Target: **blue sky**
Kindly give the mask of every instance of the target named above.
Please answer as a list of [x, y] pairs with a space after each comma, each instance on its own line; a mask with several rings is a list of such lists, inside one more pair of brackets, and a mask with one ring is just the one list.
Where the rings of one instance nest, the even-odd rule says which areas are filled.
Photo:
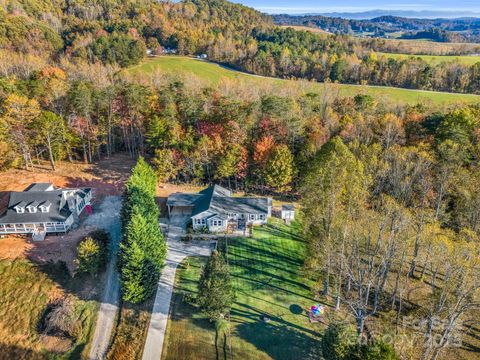
[[380, 1], [364, 0], [338, 0], [334, 1], [330, 0], [327, 1], [323, 0], [235, 0], [235, 1], [268, 13], [307, 13], [315, 12], [319, 13], [330, 12], [360, 12], [377, 9], [388, 10], [407, 10], [420, 11], [425, 10], [442, 11], [465, 11], [480, 12], [480, 0], [415, 0], [384, 0]]

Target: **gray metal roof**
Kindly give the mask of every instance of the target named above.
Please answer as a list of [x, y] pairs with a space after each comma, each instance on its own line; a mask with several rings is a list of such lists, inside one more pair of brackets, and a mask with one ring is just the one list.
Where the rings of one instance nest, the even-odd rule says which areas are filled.
[[282, 206], [282, 210], [293, 211], [295, 209], [294, 205], [290, 204], [285, 204], [283, 205]]
[[[30, 190], [22, 192], [11, 192], [7, 211], [0, 218], [0, 224], [19, 223], [57, 222], [63, 222], [72, 214], [66, 203], [60, 208], [63, 190], [39, 191], [34, 191]], [[47, 206], [50, 202], [50, 207], [48, 212], [43, 212], [39, 210], [34, 213], [30, 213], [26, 208], [24, 213], [17, 213], [15, 209], [17, 205], [27, 207], [30, 205], [39, 206], [43, 205]], [[87, 188], [77, 190], [78, 195], [84, 194], [84, 193], [92, 190]]]
[[200, 194], [178, 193], [174, 193], [170, 195], [169, 196], [167, 200], [167, 205], [170, 206], [194, 206], [195, 202], [196, 201], [200, 198], [204, 196]]
[[183, 194], [179, 193], [171, 194], [167, 201], [167, 205], [176, 206], [193, 206], [192, 217], [201, 214], [205, 217], [221, 214], [238, 213], [249, 213], [253, 214], [268, 213], [268, 209], [271, 204], [270, 198], [232, 197], [231, 191], [218, 185], [213, 185], [203, 190], [197, 194]]

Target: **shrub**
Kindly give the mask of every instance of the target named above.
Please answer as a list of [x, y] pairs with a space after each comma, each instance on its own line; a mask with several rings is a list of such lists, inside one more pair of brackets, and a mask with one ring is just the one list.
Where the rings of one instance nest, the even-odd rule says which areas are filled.
[[347, 325], [339, 323], [331, 323], [327, 329], [322, 339], [321, 345], [323, 356], [326, 360], [340, 360], [347, 359], [353, 350], [357, 340], [357, 336], [354, 329]]
[[48, 305], [46, 310], [39, 324], [40, 330], [43, 334], [52, 336], [74, 338], [75, 336], [75, 312], [73, 300], [69, 297], [65, 297], [56, 300]]
[[97, 274], [102, 264], [104, 255], [102, 253], [102, 248], [98, 242], [91, 237], [87, 237], [78, 244], [77, 250], [77, 256], [76, 263], [78, 267], [78, 272], [83, 273], [88, 273], [93, 276]]

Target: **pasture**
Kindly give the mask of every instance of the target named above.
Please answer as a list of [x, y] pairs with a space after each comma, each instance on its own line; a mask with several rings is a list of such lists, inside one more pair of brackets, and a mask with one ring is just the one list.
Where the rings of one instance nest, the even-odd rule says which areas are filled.
[[133, 77], [141, 77], [164, 76], [175, 79], [192, 81], [192, 77], [203, 86], [230, 87], [242, 85], [246, 88], [256, 89], [261, 93], [273, 92], [281, 94], [289, 89], [303, 93], [311, 92], [332, 97], [338, 96], [343, 97], [350, 97], [359, 94], [365, 94], [370, 95], [378, 101], [397, 104], [410, 104], [425, 103], [435, 106], [448, 106], [454, 104], [460, 104], [480, 102], [480, 96], [471, 94], [462, 94], [406, 89], [390, 87], [344, 84], [322, 83], [304, 80], [290, 80], [259, 76], [238, 71], [212, 62], [184, 56], [160, 56], [147, 59], [140, 64], [128, 69], [128, 74]]

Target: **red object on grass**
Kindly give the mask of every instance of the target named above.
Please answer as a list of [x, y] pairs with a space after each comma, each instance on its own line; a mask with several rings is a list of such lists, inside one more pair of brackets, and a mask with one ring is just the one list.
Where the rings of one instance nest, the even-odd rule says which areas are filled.
[[86, 204], [85, 209], [88, 214], [92, 214], [93, 212], [93, 207], [91, 205], [87, 205]]

